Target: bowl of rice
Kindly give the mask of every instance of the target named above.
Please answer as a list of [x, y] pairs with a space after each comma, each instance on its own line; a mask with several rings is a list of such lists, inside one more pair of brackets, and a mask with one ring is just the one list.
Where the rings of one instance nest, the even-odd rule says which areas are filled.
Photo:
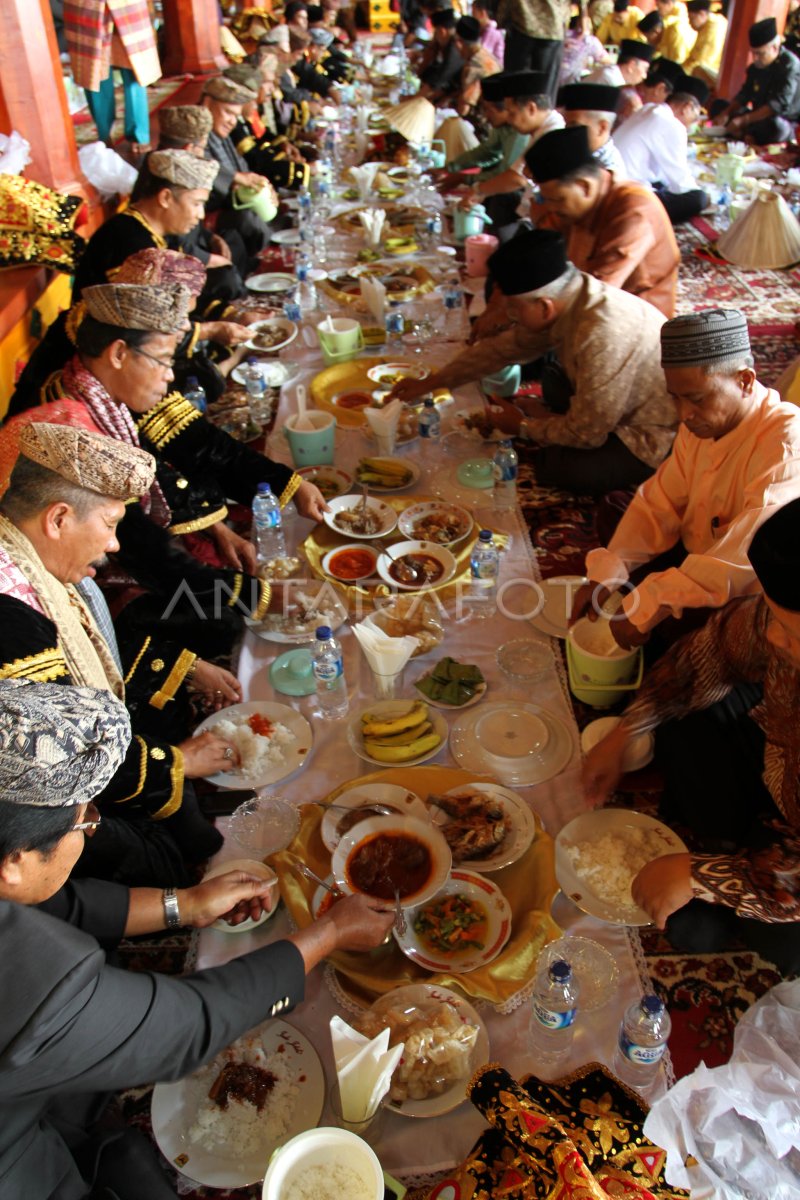
[[383, 1200], [385, 1184], [381, 1164], [371, 1147], [354, 1133], [336, 1128], [322, 1127], [301, 1134], [290, 1140], [272, 1157], [264, 1180], [262, 1200], [344, 1200]]
[[646, 814], [624, 809], [608, 808], [585, 812], [566, 825], [557, 836], [555, 846], [555, 874], [561, 889], [581, 910], [606, 922], [619, 925], [642, 926], [651, 924], [650, 916], [634, 902], [631, 890], [633, 880], [647, 863], [664, 855], [686, 852], [686, 845], [668, 826]]

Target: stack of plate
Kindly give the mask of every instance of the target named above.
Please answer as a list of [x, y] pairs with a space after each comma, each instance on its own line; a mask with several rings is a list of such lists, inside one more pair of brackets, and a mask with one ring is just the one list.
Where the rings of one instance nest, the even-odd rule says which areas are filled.
[[573, 737], [566, 725], [554, 715], [535, 705], [523, 702], [503, 701], [484, 704], [465, 713], [452, 727], [450, 737], [451, 750], [456, 760], [464, 769], [494, 776], [505, 786], [520, 787], [531, 786], [552, 778], [568, 765], [574, 750]]

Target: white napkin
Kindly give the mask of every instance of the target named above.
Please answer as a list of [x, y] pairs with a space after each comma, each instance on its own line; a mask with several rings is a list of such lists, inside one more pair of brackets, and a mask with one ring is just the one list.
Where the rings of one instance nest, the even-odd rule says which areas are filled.
[[367, 1119], [374, 1115], [382, 1098], [390, 1088], [392, 1074], [403, 1053], [404, 1043], [388, 1049], [390, 1032], [387, 1028], [371, 1041], [351, 1027], [338, 1016], [331, 1017], [330, 1026], [334, 1058], [338, 1079], [343, 1117], [348, 1121], [355, 1122]]
[[373, 433], [377, 437], [395, 434], [403, 408], [402, 400], [395, 399], [382, 408], [368, 407], [363, 410]]
[[386, 214], [381, 208], [368, 211], [359, 211], [358, 216], [365, 232], [365, 241], [369, 247], [375, 248], [379, 245]]
[[[365, 131], [357, 130], [354, 134], [354, 145], [357, 159], [363, 158], [366, 153], [370, 141], [369, 136]], [[361, 110], [358, 111], [360, 115]]]
[[357, 108], [356, 115], [356, 127], [358, 131], [362, 132], [366, 131], [371, 110], [368, 105], [362, 105]]
[[377, 675], [393, 676], [401, 671], [419, 645], [419, 638], [408, 635], [399, 638], [391, 637], [372, 622], [373, 617], [369, 616], [352, 628], [370, 667]]
[[361, 295], [369, 311], [378, 324], [383, 326], [386, 306], [386, 287], [379, 279], [372, 278], [367, 275], [362, 275], [359, 280]]
[[357, 167], [350, 168], [350, 174], [358, 189], [361, 200], [366, 200], [372, 188], [375, 177], [380, 168], [380, 163], [376, 162], [369, 162]]

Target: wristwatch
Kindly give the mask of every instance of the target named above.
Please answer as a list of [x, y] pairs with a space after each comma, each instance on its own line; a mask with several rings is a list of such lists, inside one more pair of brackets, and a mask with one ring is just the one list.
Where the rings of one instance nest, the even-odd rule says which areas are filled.
[[166, 927], [168, 929], [173, 929], [181, 927], [182, 923], [176, 891], [175, 887], [168, 887], [162, 891], [162, 898]]

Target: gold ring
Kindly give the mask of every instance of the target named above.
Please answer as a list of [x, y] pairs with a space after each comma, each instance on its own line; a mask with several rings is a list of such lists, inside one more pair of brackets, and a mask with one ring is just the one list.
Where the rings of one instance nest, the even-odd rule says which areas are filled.
[[230, 747], [226, 747], [223, 753], [223, 758], [228, 761], [232, 760], [234, 756], [234, 750]]

